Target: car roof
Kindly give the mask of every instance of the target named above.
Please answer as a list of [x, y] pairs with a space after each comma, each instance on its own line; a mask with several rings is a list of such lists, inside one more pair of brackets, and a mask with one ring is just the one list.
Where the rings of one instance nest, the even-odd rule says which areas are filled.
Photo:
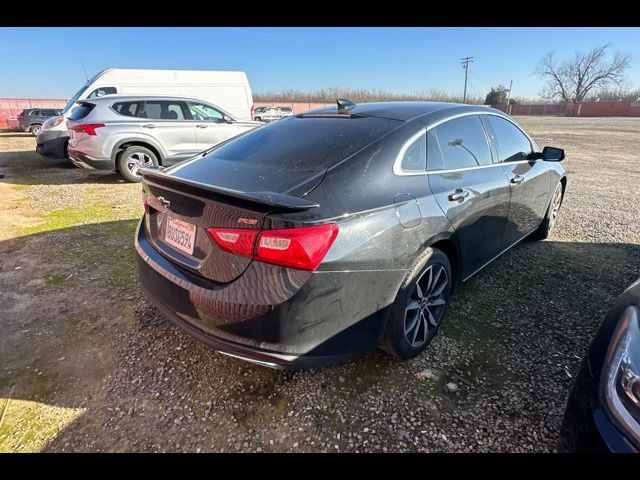
[[197, 98], [178, 96], [156, 95], [120, 95], [112, 94], [94, 98], [78, 100], [76, 103], [89, 102], [95, 103], [99, 102], [116, 101], [138, 101], [150, 99], [153, 100], [169, 100], [190, 101], [201, 102], [214, 105], [211, 102]]
[[[395, 102], [382, 102], [360, 103], [347, 111], [351, 114], [358, 114], [404, 121], [409, 121], [421, 117], [437, 113], [445, 114], [470, 113], [475, 111], [482, 112], [493, 109], [487, 106], [470, 105], [464, 104], [440, 102], [406, 101], [399, 101]], [[330, 107], [326, 108], [312, 110], [306, 113], [321, 114], [335, 114], [337, 107]]]

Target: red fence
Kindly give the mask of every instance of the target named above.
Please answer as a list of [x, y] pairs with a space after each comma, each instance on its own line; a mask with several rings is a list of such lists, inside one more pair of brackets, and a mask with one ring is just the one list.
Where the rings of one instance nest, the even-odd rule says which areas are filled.
[[640, 102], [589, 102], [558, 104], [519, 104], [507, 106], [505, 105], [495, 106], [493, 107], [512, 115], [516, 116], [537, 115], [547, 115], [581, 117], [640, 117]]
[[[589, 102], [562, 104], [521, 104], [506, 106], [497, 106], [493, 107], [515, 116], [538, 115], [563, 116], [596, 117], [621, 116], [632, 117], [640, 117], [640, 102]], [[60, 99], [28, 99], [0, 98], [0, 128], [14, 128], [18, 126], [16, 117], [24, 108], [61, 108], [66, 104], [66, 100]], [[253, 107], [274, 105], [291, 107], [295, 114], [314, 109], [334, 106], [334, 103], [282, 102], [255, 102]]]
[[18, 126], [17, 115], [23, 110], [27, 108], [63, 108], [67, 101], [62, 99], [31, 99], [9, 98], [0, 98], [0, 128], [14, 128]]

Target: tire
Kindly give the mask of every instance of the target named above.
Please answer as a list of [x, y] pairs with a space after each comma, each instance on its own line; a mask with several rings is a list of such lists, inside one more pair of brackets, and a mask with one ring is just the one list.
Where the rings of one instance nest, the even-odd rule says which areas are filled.
[[120, 174], [128, 181], [137, 183], [141, 181], [141, 177], [137, 173], [137, 172], [141, 166], [158, 166], [159, 164], [156, 154], [149, 149], [141, 146], [132, 146], [127, 148], [118, 155], [117, 160], [117, 167]]
[[253, 120], [258, 121], [262, 121], [261, 117], [257, 117]]
[[561, 181], [556, 187], [550, 203], [548, 207], [543, 220], [540, 225], [530, 236], [531, 240], [538, 241], [543, 240], [549, 237], [556, 223], [558, 214], [563, 200], [563, 187]]
[[414, 263], [410, 273], [401, 286], [391, 310], [382, 345], [387, 352], [401, 359], [413, 358], [423, 351], [438, 331], [443, 320], [451, 291], [453, 278], [450, 263], [447, 256], [440, 250], [429, 247]]
[[38, 133], [41, 127], [41, 125], [40, 124], [36, 124], [31, 126], [30, 125], [29, 132], [34, 136], [36, 136]]

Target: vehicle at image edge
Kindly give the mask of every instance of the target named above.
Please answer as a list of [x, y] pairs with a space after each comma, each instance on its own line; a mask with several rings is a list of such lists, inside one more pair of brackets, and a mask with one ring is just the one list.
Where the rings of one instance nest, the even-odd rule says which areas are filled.
[[254, 108], [253, 117], [254, 121], [261, 121], [267, 123], [285, 118], [294, 114], [290, 107], [272, 106], [262, 106]]
[[34, 108], [24, 109], [21, 113], [16, 116], [19, 124], [19, 128], [25, 132], [31, 132], [34, 136], [37, 135], [43, 123], [49, 118], [61, 115], [62, 110], [53, 108], [43, 107], [39, 108]]
[[640, 453], [640, 279], [620, 296], [605, 318], [589, 348], [580, 368], [570, 395], [561, 429], [559, 450], [565, 452], [599, 452]]
[[259, 122], [239, 120], [215, 105], [193, 98], [156, 96], [108, 96], [78, 102], [66, 123], [71, 133], [68, 148], [69, 159], [77, 166], [92, 169], [117, 171], [129, 181], [141, 181], [137, 171], [143, 166], [167, 166], [189, 158], [227, 139], [263, 125]]
[[38, 135], [36, 151], [41, 155], [62, 158], [68, 157], [66, 150], [70, 135], [65, 124], [76, 101], [96, 98], [107, 95], [160, 95], [192, 97], [217, 105], [240, 120], [251, 120], [251, 110], [253, 99], [247, 76], [244, 72], [234, 71], [161, 70], [153, 69], [119, 69], [109, 68], [101, 71], [83, 85], [63, 108], [61, 117], [53, 118], [44, 123]]
[[403, 359], [419, 354], [439, 329], [452, 289], [523, 238], [546, 239], [556, 222], [566, 184], [563, 150], [547, 146], [541, 152], [528, 135], [506, 114], [488, 107], [426, 102], [355, 103], [342, 99], [336, 108], [319, 109], [274, 122], [219, 145], [203, 156], [166, 169], [141, 169], [145, 212], [135, 233], [139, 279], [150, 300], [185, 331], [222, 353], [273, 367], [319, 367], [380, 347]]

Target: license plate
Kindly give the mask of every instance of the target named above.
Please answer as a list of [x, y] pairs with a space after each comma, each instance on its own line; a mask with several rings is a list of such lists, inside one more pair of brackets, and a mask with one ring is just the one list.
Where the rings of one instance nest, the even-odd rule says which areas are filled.
[[167, 224], [165, 232], [165, 241], [170, 245], [190, 255], [193, 253], [195, 240], [196, 226], [187, 222], [168, 216], [167, 219]]

